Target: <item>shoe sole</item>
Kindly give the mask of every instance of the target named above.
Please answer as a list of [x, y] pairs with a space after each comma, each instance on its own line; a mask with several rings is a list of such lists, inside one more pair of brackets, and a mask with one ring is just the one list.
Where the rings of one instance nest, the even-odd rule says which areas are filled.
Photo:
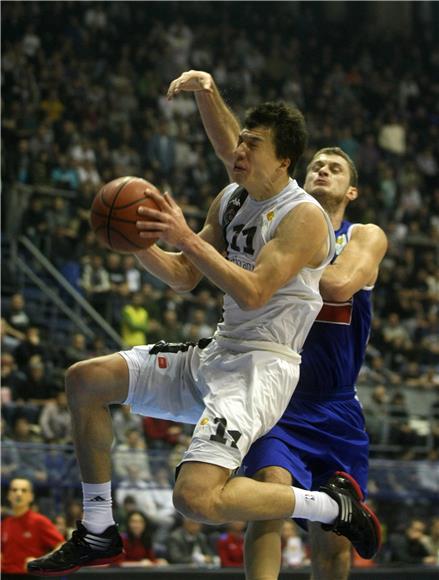
[[361, 556], [366, 559], [370, 559], [378, 552], [381, 547], [382, 540], [381, 529], [381, 525], [377, 517], [373, 511], [364, 503], [364, 495], [357, 481], [350, 475], [346, 473], [338, 470], [335, 474], [341, 476], [349, 481], [353, 488], [358, 500], [361, 504], [362, 508], [366, 511], [372, 521], [373, 526], [375, 531], [375, 537], [377, 545], [376, 551], [370, 556]]
[[115, 556], [106, 558], [98, 559], [71, 568], [54, 571], [55, 570], [43, 570], [45, 569], [32, 570], [28, 569], [28, 573], [32, 575], [45, 576], [58, 576], [71, 574], [75, 572], [81, 568], [87, 567], [91, 567], [107, 565], [117, 562], [124, 559], [124, 554], [122, 553]]

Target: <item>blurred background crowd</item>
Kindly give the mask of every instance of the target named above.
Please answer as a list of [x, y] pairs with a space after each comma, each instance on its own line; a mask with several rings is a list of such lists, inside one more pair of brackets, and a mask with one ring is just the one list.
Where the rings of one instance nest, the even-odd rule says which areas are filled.
[[[97, 246], [88, 222], [90, 202], [103, 183], [123, 175], [141, 176], [175, 195], [195, 231], [201, 228], [206, 209], [228, 178], [208, 143], [191, 94], [167, 102], [166, 91], [171, 80], [190, 68], [210, 71], [230, 106], [241, 117], [246, 108], [264, 100], [284, 100], [303, 109], [310, 131], [309, 146], [296, 178], [302, 183], [306, 163], [320, 146], [341, 146], [355, 160], [360, 176], [360, 197], [347, 212], [351, 221], [378, 223], [391, 241], [374, 294], [374, 322], [369, 348], [358, 386], [364, 404], [373, 457], [423, 463], [405, 487], [397, 477], [371, 477], [371, 493], [390, 531], [383, 559], [401, 561], [411, 543], [427, 546], [416, 561], [439, 553], [439, 520], [433, 518], [428, 493], [437, 500], [439, 475], [439, 261], [439, 144], [437, 12], [432, 3], [406, 3], [399, 22], [377, 27], [370, 3], [338, 3], [339, 8], [321, 8], [324, 3], [206, 2], [4, 2], [2, 28], [2, 175], [3, 179], [2, 248], [9, 259], [3, 260], [1, 385], [2, 409], [2, 483], [6, 486], [12, 477], [28, 477], [39, 491], [40, 503], [64, 531], [74, 525], [78, 475], [71, 449], [71, 428], [63, 386], [63, 371], [74, 362], [116, 349], [100, 331], [90, 336], [76, 328], [53, 328], [41, 306], [41, 290], [31, 288], [15, 269], [12, 248], [23, 234], [118, 333], [125, 347], [165, 340], [176, 342], [210, 337], [221, 314], [222, 294], [205, 281], [191, 294], [177, 295], [138, 267], [134, 256], [114, 254]], [[171, 555], [168, 539], [193, 522], [178, 524], [171, 500], [171, 476], [192, 431], [188, 426], [131, 415], [127, 407], [114, 408], [116, 503], [125, 529], [149, 529], [156, 554], [144, 560], [183, 558]], [[190, 561], [217, 564], [228, 559], [218, 549], [225, 536], [242, 557], [242, 523], [236, 523], [228, 530], [216, 530], [201, 541], [207, 545], [190, 553]], [[388, 512], [379, 500], [391, 493], [411, 497], [407, 509], [420, 502], [409, 494], [415, 488], [428, 492], [418, 520]], [[306, 540], [291, 526], [286, 526], [284, 544], [291, 547], [291, 566], [307, 562]], [[68, 507], [53, 491], [53, 486], [71, 482]], [[355, 34], [346, 35], [346, 27], [353, 19], [355, 5]], [[181, 537], [195, 536], [203, 532], [193, 529]], [[205, 550], [210, 559], [195, 558]]]

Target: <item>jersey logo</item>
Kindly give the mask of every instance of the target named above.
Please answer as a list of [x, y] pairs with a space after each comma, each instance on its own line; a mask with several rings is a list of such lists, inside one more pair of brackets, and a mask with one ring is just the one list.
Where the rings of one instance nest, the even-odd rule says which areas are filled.
[[343, 250], [346, 245], [348, 241], [347, 235], [343, 233], [344, 234], [340, 234], [336, 235], [335, 250], [335, 254], [331, 262], [332, 263], [333, 263]]
[[346, 325], [350, 325], [352, 318], [352, 299], [351, 301], [340, 303], [334, 303], [324, 302], [324, 303], [316, 319], [316, 322], [337, 324]]
[[248, 195], [248, 193], [244, 188], [239, 186], [239, 187], [235, 189], [229, 199], [223, 215], [222, 224], [224, 236], [227, 243], [226, 233], [226, 229], [238, 212], [246, 200]]
[[272, 221], [275, 215], [275, 211], [273, 210], [269, 211], [266, 215], [266, 218], [268, 222]]
[[168, 366], [166, 357], [162, 356], [158, 356], [157, 361], [158, 359], [158, 365], [160, 369], [166, 369], [167, 367]]

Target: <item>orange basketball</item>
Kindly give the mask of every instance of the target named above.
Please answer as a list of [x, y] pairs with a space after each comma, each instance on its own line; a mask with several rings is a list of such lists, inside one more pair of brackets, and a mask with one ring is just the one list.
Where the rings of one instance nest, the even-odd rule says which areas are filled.
[[95, 197], [92, 204], [90, 222], [100, 244], [114, 251], [121, 253], [130, 253], [150, 247], [156, 240], [141, 238], [136, 227], [136, 221], [142, 219], [137, 212], [138, 207], [142, 205], [155, 209], [159, 209], [153, 200], [145, 195], [145, 190], [148, 188], [159, 192], [155, 186], [144, 179], [128, 176], [116, 179], [104, 185]]

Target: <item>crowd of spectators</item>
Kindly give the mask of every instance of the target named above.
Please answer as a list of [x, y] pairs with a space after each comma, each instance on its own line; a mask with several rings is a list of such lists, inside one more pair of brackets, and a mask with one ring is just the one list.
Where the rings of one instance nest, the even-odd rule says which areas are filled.
[[[207, 206], [226, 182], [226, 174], [207, 141], [192, 96], [180, 96], [170, 103], [166, 98], [167, 84], [183, 71], [191, 68], [211, 71], [231, 107], [242, 117], [244, 109], [263, 100], [282, 99], [303, 109], [310, 129], [310, 144], [296, 178], [302, 183], [306, 162], [318, 147], [340, 146], [356, 161], [360, 177], [360, 198], [348, 209], [351, 221], [379, 223], [391, 242], [374, 294], [375, 314], [367, 358], [359, 379], [359, 390], [368, 387], [372, 393], [366, 402], [366, 415], [372, 443], [388, 443], [391, 457], [439, 459], [439, 308], [439, 220], [437, 83], [439, 53], [427, 28], [421, 37], [412, 30], [380, 36], [366, 23], [346, 42], [345, 26], [324, 26], [313, 3], [247, 3], [212, 3], [64, 2], [9, 2], [3, 6], [2, 64], [2, 171], [5, 202], [13, 203], [17, 192], [26, 191], [29, 199], [18, 230], [27, 236], [121, 335], [126, 346], [166, 339], [172, 342], [210, 337], [221, 314], [222, 295], [205, 281], [192, 293], [179, 296], [139, 268], [134, 256], [107, 252], [97, 245], [88, 223], [90, 202], [102, 184], [121, 175], [138, 175], [173, 193], [195, 229], [200, 229]], [[70, 365], [89, 356], [107, 353], [108, 347], [98, 335], [92, 343], [79, 331], [64, 344], [53, 340], [40, 313], [26, 296], [26, 289], [16, 287], [3, 300], [1, 377], [3, 453], [2, 478], [29, 477], [35, 484], [77, 476], [74, 460], [67, 454], [26, 446], [44, 443], [71, 444], [71, 427], [63, 387], [63, 371]], [[127, 504], [137, 516], [126, 522], [127, 541], [143, 543], [150, 525], [155, 531], [156, 552], [145, 539], [144, 564], [172, 558], [164, 548], [177, 519], [171, 502], [169, 477], [190, 437], [190, 428], [176, 423], [134, 416], [123, 406], [114, 409], [116, 499], [122, 516]], [[437, 395], [429, 417], [414, 417], [406, 399], [407, 391]], [[285, 529], [286, 562], [306, 561], [307, 555], [294, 531]], [[8, 230], [8, 207], [4, 208], [2, 228]], [[231, 562], [239, 552], [239, 541], [234, 542], [236, 550], [227, 556]], [[188, 537], [202, 532], [186, 530]]]
[[[244, 563], [244, 544], [245, 522], [234, 521], [224, 526], [206, 526], [189, 518], [176, 517], [166, 536], [160, 533], [160, 523], [154, 521], [146, 512], [138, 507], [139, 502], [132, 496], [119, 505], [117, 516], [120, 526], [125, 552], [124, 558], [116, 564], [125, 567], [151, 567], [177, 564], [205, 568], [242, 568]], [[3, 510], [2, 559], [2, 572], [24, 573], [25, 562], [41, 555], [64, 539], [68, 539], [75, 528], [72, 518], [81, 519], [81, 503], [75, 502], [65, 505], [65, 512], [52, 514], [51, 520], [41, 513], [39, 502], [35, 500], [33, 481], [22, 475], [11, 480], [7, 493], [8, 505]], [[439, 565], [439, 517], [433, 517], [428, 525], [421, 518], [412, 518], [407, 525], [388, 533], [384, 526], [386, 542], [376, 561], [364, 560], [353, 550], [352, 559], [354, 567], [374, 567], [377, 563], [394, 564], [408, 564]], [[284, 568], [296, 568], [309, 565], [311, 553], [304, 532], [291, 520], [286, 520], [283, 526], [281, 538], [282, 564]], [[33, 544], [17, 541], [26, 531], [34, 533]]]

